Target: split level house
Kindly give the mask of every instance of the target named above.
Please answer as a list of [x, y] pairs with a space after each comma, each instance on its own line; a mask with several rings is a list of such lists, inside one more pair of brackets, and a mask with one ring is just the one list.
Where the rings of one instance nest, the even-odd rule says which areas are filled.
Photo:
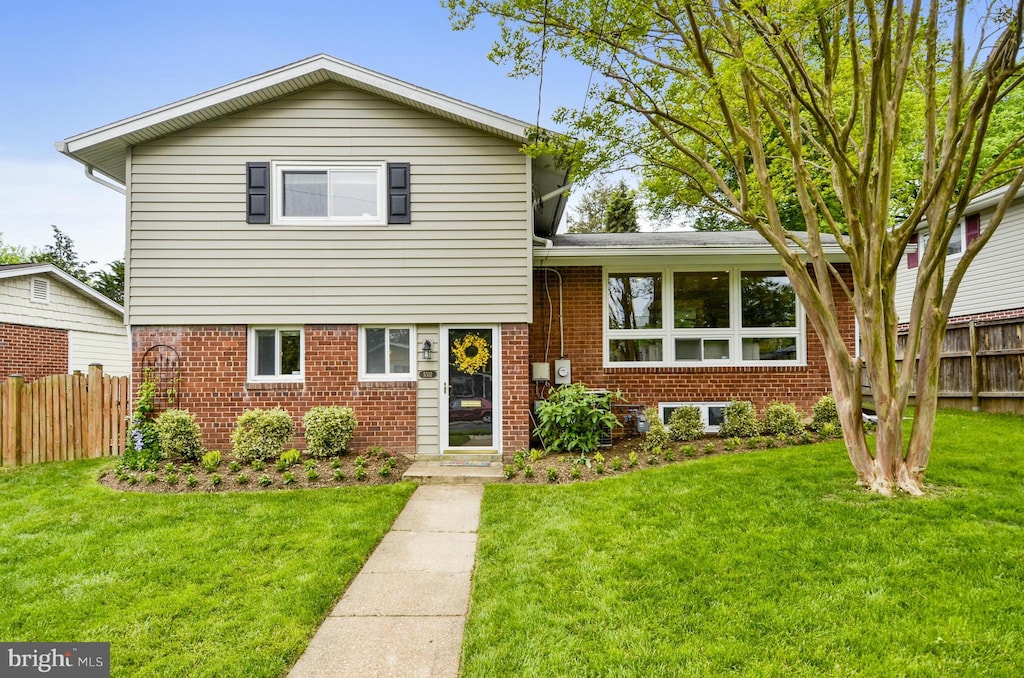
[[[359, 418], [354, 447], [374, 445], [422, 455], [507, 454], [531, 444], [531, 406], [555, 385], [570, 381], [621, 392], [627, 403], [670, 410], [682, 402], [699, 404], [712, 429], [725, 402], [749, 398], [760, 408], [777, 399], [808, 408], [830, 388], [824, 354], [771, 247], [753, 233], [648, 233], [621, 235], [555, 235], [565, 204], [567, 172], [550, 157], [532, 158], [522, 152], [530, 125], [322, 54], [57, 142], [59, 151], [124, 185], [127, 198], [126, 305], [136, 382], [143, 378], [154, 354], [175, 368], [177, 403], [197, 416], [207, 446], [227, 448], [236, 419], [246, 408], [284, 407], [298, 423], [313, 405], [350, 405]], [[850, 307], [836, 308], [854, 342], [854, 322]]]
[[21, 264], [0, 265], [0, 382], [14, 374], [20, 375], [28, 382], [49, 375], [70, 373], [76, 371], [87, 372], [90, 364], [101, 364], [106, 374], [125, 375], [130, 373], [130, 353], [124, 318], [124, 311], [121, 306], [57, 267], [48, 263], [25, 263]]

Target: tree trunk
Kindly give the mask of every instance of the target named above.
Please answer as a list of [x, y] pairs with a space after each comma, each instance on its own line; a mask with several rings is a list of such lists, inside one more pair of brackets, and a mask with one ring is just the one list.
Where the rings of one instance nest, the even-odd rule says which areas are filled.
[[[915, 414], [907, 456], [907, 478], [911, 485], [905, 489], [901, 483], [901, 488], [912, 494], [920, 494], [924, 472], [927, 466], [934, 437], [934, 424], [937, 412], [942, 347], [948, 321], [940, 309], [933, 307], [925, 311], [922, 321], [922, 338], [916, 370], [915, 393]], [[904, 359], [913, 359], [912, 355]]]

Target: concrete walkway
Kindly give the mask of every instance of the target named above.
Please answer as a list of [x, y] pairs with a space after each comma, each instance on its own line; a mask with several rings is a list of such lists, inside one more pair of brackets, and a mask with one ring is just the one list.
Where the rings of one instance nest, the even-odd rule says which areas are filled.
[[471, 576], [475, 554], [483, 486], [479, 485], [425, 485], [417, 488], [399, 517], [318, 631], [288, 676], [298, 678], [357, 676], [362, 677], [457, 677], [461, 647], [469, 601]]

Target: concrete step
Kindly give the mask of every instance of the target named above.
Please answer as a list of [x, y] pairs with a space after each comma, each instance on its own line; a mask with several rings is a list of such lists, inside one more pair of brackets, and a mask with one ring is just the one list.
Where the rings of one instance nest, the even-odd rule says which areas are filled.
[[416, 454], [414, 461], [439, 462], [459, 462], [463, 461], [470, 462], [502, 462], [502, 456], [500, 452], [485, 452], [468, 453], [428, 454]]
[[489, 463], [485, 466], [473, 465], [443, 465], [440, 461], [418, 461], [413, 463], [403, 475], [403, 480], [415, 482], [426, 485], [435, 484], [481, 484], [498, 481], [503, 478], [503, 468], [501, 463], [495, 462]]

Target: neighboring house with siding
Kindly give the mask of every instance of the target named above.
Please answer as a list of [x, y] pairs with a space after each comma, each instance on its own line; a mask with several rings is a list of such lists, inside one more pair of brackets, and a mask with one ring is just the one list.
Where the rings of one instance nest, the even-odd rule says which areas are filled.
[[[971, 264], [960, 286], [950, 313], [950, 325], [1024, 317], [1024, 239], [1024, 192], [1021, 192], [1008, 209], [996, 231]], [[1004, 187], [980, 196], [969, 204], [964, 217], [949, 244], [946, 269], [948, 274], [971, 241], [985, 228], [999, 201], [1005, 193]], [[909, 318], [913, 299], [920, 250], [927, 246], [928, 236], [927, 224], [923, 224], [914, 237], [897, 274], [896, 295], [896, 310], [903, 323]]]
[[87, 372], [89, 364], [101, 363], [106, 374], [125, 375], [130, 373], [130, 354], [123, 308], [119, 305], [52, 264], [42, 263], [0, 265], [0, 381], [12, 374], [20, 374], [28, 381], [52, 374], [62, 374], [77, 371]]
[[[769, 245], [752, 234], [643, 234], [615, 237], [553, 236], [564, 207], [567, 172], [550, 156], [531, 158], [521, 152], [530, 125], [321, 54], [58, 142], [59, 151], [125, 185], [128, 207], [125, 297], [136, 379], [155, 347], [174, 358], [180, 379], [178, 404], [197, 414], [207, 446], [227, 446], [236, 418], [247, 407], [286, 407], [297, 421], [313, 405], [336, 404], [354, 407], [359, 421], [354, 447], [374, 444], [421, 454], [509, 454], [530, 444], [530, 405], [566, 378], [624, 392], [631, 402], [652, 406], [751, 399], [761, 407], [778, 398], [807, 408], [830, 387], [824, 356]], [[853, 315], [846, 304], [837, 310], [853, 342]]]

